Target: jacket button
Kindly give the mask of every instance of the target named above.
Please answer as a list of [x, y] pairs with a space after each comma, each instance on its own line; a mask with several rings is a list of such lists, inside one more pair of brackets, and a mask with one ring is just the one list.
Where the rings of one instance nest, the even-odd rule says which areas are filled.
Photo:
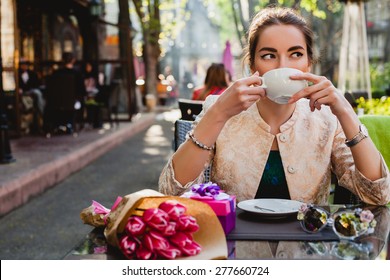
[[292, 166], [288, 166], [287, 169], [289, 173], [293, 174], [298, 170]]
[[282, 133], [279, 137], [280, 141], [282, 142], [286, 142], [288, 139], [287, 135], [283, 134]]

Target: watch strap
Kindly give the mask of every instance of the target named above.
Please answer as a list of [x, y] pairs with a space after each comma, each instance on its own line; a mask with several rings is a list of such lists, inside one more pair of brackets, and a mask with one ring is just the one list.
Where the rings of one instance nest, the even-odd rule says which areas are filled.
[[353, 138], [349, 140], [347, 139], [346, 138], [345, 143], [348, 147], [352, 147], [354, 146], [360, 142], [364, 139], [368, 137], [368, 135], [364, 133], [363, 133], [361, 125], [359, 127], [359, 131]]

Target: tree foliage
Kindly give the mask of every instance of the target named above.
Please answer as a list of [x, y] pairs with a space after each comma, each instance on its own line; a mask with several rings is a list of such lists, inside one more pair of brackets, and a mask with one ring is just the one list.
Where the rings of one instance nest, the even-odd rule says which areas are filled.
[[157, 0], [132, 0], [134, 6], [134, 10], [138, 17], [142, 31], [142, 46], [139, 47], [142, 49], [142, 55], [145, 66], [146, 77], [145, 78], [147, 93], [157, 95], [157, 89], [158, 64], [161, 55], [165, 53], [164, 43], [172, 41], [177, 37], [184, 23], [186, 1], [181, 1], [167, 0], [163, 1]]

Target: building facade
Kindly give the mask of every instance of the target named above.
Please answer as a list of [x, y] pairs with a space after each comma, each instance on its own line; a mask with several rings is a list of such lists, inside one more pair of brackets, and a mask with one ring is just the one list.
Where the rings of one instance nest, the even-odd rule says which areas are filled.
[[[72, 52], [77, 60], [76, 66], [80, 68], [87, 61], [92, 63], [105, 77], [104, 83], [109, 84], [115, 79], [121, 86], [119, 100], [120, 110], [128, 114], [130, 120], [132, 114], [129, 100], [132, 100], [127, 77], [122, 70], [130, 67], [126, 58], [120, 55], [119, 47], [120, 27], [118, 15], [113, 22], [110, 13], [105, 12], [105, 0], [0, 0], [1, 10], [1, 44], [3, 101], [7, 112], [9, 128], [14, 135], [21, 135], [22, 118], [21, 105], [21, 97], [18, 93], [19, 89], [18, 72], [20, 61], [28, 64], [29, 68], [37, 73], [44, 89], [45, 78], [61, 65], [62, 52]], [[125, 35], [130, 30], [130, 26], [120, 28], [125, 28]], [[110, 1], [118, 6], [118, 2], [123, 0]]]

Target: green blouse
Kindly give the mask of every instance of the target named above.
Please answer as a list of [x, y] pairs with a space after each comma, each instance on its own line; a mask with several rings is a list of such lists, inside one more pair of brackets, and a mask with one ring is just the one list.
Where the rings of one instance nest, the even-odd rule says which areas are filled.
[[270, 151], [270, 152], [260, 183], [259, 187], [256, 194], [255, 198], [273, 198], [290, 199], [290, 197], [282, 162], [279, 151]]

